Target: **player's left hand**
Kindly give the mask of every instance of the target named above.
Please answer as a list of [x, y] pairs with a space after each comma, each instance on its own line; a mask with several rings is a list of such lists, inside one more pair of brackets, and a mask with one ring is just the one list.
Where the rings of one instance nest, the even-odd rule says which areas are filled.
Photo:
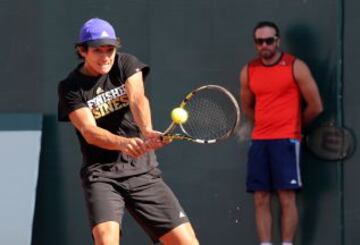
[[169, 140], [163, 140], [161, 136], [162, 136], [162, 133], [159, 131], [154, 130], [150, 130], [143, 134], [145, 138], [145, 144], [148, 150], [150, 151], [159, 149], [168, 144], [172, 141]]

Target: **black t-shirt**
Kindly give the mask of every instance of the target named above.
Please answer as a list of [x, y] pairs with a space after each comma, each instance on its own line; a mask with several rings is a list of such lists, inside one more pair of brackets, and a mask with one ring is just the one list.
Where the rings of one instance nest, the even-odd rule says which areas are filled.
[[[130, 76], [139, 71], [142, 71], [144, 79], [148, 75], [150, 68], [135, 57], [129, 54], [121, 53], [117, 53], [113, 67], [108, 74], [96, 77], [87, 76], [81, 73], [79, 70], [83, 64], [81, 64], [69, 74], [67, 78], [59, 83], [58, 90], [59, 99], [58, 110], [58, 121], [69, 121], [68, 114], [75, 110], [84, 107], [90, 108], [98, 126], [107, 130], [114, 134], [129, 137], [141, 137], [139, 128], [135, 123], [129, 108], [125, 86], [125, 82]], [[82, 177], [111, 177], [115, 178], [129, 176], [145, 172], [157, 166], [158, 165], [154, 152], [147, 153], [140, 157], [135, 159], [118, 151], [109, 150], [88, 144], [79, 131], [75, 130], [79, 140], [83, 157]]]

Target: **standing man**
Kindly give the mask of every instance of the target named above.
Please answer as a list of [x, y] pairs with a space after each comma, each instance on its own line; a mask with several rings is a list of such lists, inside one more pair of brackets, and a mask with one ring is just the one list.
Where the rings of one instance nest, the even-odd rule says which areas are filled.
[[257, 24], [254, 29], [253, 36], [258, 57], [243, 67], [240, 74], [241, 92], [240, 90], [242, 108], [247, 118], [253, 125], [251, 136], [252, 140], [248, 156], [247, 191], [254, 194], [257, 230], [261, 245], [271, 245], [271, 228], [272, 224], [271, 203], [271, 193], [276, 193], [279, 199], [281, 211], [281, 237], [284, 245], [292, 245], [298, 222], [298, 213], [296, 205], [296, 191], [302, 187], [299, 162], [300, 158], [300, 151], [301, 129], [309, 123], [322, 112], [323, 108], [317, 85], [307, 65], [302, 61], [291, 55], [280, 50], [280, 35], [278, 27], [272, 22], [265, 21]]
[[121, 225], [125, 207], [155, 243], [160, 241], [164, 245], [199, 245], [189, 220], [172, 191], [164, 182], [161, 176], [157, 161], [153, 151], [167, 144], [160, 140], [160, 133], [153, 130], [149, 102], [144, 91], [143, 79], [149, 74], [149, 67], [132, 55], [118, 52], [119, 42], [112, 26], [107, 21], [97, 18], [89, 19], [81, 28], [79, 40], [76, 46], [76, 52], [83, 61], [71, 72], [65, 80], [61, 81], [58, 88], [59, 100], [59, 109], [58, 113], [60, 121], [70, 121], [74, 126], [79, 139], [83, 158], [83, 162], [81, 170], [81, 178], [93, 237], [96, 245], [120, 245]]

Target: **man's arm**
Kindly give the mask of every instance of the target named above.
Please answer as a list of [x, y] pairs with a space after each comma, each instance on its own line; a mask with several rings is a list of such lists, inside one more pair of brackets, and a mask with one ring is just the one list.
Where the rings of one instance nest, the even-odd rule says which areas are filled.
[[306, 104], [303, 113], [302, 118], [304, 127], [311, 122], [323, 111], [323, 107], [321, 99], [317, 85], [312, 75], [310, 70], [306, 64], [302, 61], [296, 58], [294, 65], [294, 75], [299, 87]]
[[128, 78], [125, 84], [129, 101], [129, 105], [135, 121], [139, 128], [140, 128], [141, 132], [145, 137], [149, 137], [153, 132], [150, 107], [149, 101], [145, 94], [144, 85], [142, 74], [142, 72], [137, 72]]
[[242, 69], [240, 73], [240, 90], [241, 106], [246, 117], [248, 121], [250, 121], [253, 125], [254, 119], [254, 114], [255, 98], [249, 87], [248, 74], [248, 67], [247, 65], [242, 68]]
[[152, 125], [150, 105], [149, 101], [145, 94], [144, 84], [143, 79], [142, 72], [137, 72], [128, 78], [125, 84], [129, 101], [129, 106], [135, 121], [139, 128], [142, 134], [146, 139], [146, 146], [150, 149], [155, 150], [162, 147], [168, 143], [168, 141], [162, 141], [160, 135], [162, 134], [159, 132], [154, 130]]
[[128, 138], [113, 134], [107, 130], [104, 129], [97, 126], [94, 118], [89, 108], [85, 107], [73, 111], [69, 114], [69, 118], [71, 122], [82, 135], [89, 144], [95, 145], [101, 148], [111, 150], [115, 150], [123, 152], [133, 157], [138, 157], [146, 152], [146, 148], [143, 141], [139, 138]]

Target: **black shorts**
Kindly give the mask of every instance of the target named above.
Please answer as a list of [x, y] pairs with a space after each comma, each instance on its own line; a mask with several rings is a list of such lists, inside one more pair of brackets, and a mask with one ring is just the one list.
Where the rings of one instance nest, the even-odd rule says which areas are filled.
[[125, 207], [147, 233], [154, 242], [157, 242], [160, 237], [179, 225], [189, 221], [177, 198], [161, 177], [161, 171], [156, 168], [148, 172], [140, 175], [130, 177], [115, 179], [99, 178], [95, 181], [84, 181], [82, 183], [86, 201], [91, 228], [102, 222], [111, 221], [117, 222], [121, 225]]

